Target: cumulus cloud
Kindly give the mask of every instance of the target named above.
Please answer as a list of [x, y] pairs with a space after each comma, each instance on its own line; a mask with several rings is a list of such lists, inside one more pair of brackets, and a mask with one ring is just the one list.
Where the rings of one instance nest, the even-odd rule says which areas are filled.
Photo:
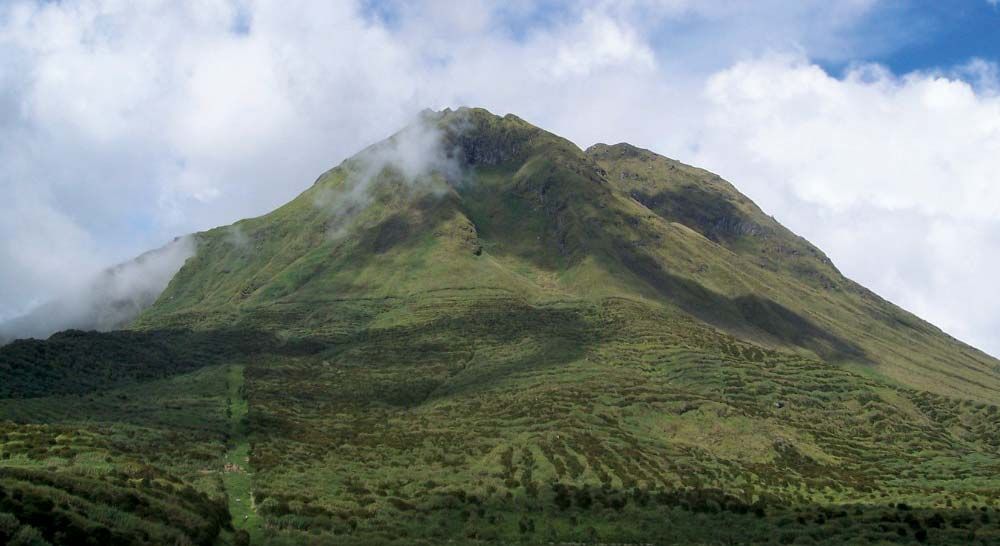
[[173, 237], [267, 212], [307, 188], [317, 174], [402, 127], [422, 109], [468, 104], [513, 113], [585, 146], [600, 141], [628, 141], [723, 174], [785, 224], [820, 245], [848, 275], [967, 340], [999, 354], [1000, 304], [987, 287], [1000, 249], [998, 219], [997, 67], [981, 59], [934, 73], [895, 74], [880, 66], [859, 64], [835, 76], [817, 63], [847, 63], [872, 57], [920, 36], [904, 19], [880, 18], [878, 32], [871, 32], [872, 17], [897, 5], [877, 0], [740, 2], [671, 0], [512, 2], [320, 2], [300, 0], [279, 3], [244, 0], [121, 2], [110, 0], [55, 2], [16, 0], [0, 5], [0, 58], [8, 69], [0, 73], [0, 191], [9, 196], [0, 219], [0, 318], [16, 315], [52, 297], [66, 283], [95, 276], [105, 264], [122, 262]]
[[818, 67], [799, 60], [780, 58], [739, 64], [714, 76], [708, 84], [714, 134], [748, 150], [748, 155], [773, 167], [775, 175], [783, 173], [782, 182], [800, 198], [841, 211], [866, 204], [889, 210], [914, 209], [926, 215], [956, 214], [981, 220], [1000, 216], [1000, 185], [996, 184], [996, 158], [1000, 153], [1000, 101], [978, 95], [968, 82], [931, 74], [912, 74], [899, 79], [878, 66], [862, 66], [849, 71], [843, 79], [833, 78]]

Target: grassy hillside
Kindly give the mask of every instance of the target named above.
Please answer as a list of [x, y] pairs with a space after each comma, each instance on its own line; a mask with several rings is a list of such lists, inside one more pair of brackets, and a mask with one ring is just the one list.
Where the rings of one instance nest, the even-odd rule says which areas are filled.
[[756, 347], [703, 327], [689, 319], [618, 298], [594, 305], [558, 303], [537, 306], [507, 296], [473, 304], [458, 294], [405, 302], [407, 320], [347, 335], [327, 351], [310, 357], [277, 360], [248, 368], [256, 495], [266, 525], [280, 542], [297, 543], [316, 531], [345, 543], [437, 544], [447, 539], [537, 543], [553, 541], [668, 543], [816, 542], [909, 543], [928, 536], [935, 543], [995, 540], [997, 448], [996, 407], [886, 385], [816, 360]]
[[[417, 132], [405, 131], [326, 172], [304, 194], [268, 215], [197, 234], [198, 248], [156, 302], [125, 333], [70, 333], [0, 348], [0, 419], [7, 419], [0, 452], [0, 493], [62, 479], [37, 494], [76, 520], [38, 520], [36, 504], [0, 500], [0, 533], [39, 533], [50, 542], [88, 522], [100, 522], [120, 541], [275, 544], [606, 543], [880, 543], [989, 544], [1000, 539], [998, 363], [846, 279], [819, 250], [782, 227], [719, 177], [625, 144], [583, 150], [516, 117], [465, 109], [425, 115]], [[123, 504], [113, 493], [141, 499]], [[157, 501], [180, 511], [166, 515]]]
[[52, 544], [214, 544], [231, 529], [223, 489], [214, 467], [225, 446], [223, 368], [211, 367], [176, 376], [83, 395], [48, 396], [0, 401], [0, 543], [41, 544], [26, 539], [33, 536]]

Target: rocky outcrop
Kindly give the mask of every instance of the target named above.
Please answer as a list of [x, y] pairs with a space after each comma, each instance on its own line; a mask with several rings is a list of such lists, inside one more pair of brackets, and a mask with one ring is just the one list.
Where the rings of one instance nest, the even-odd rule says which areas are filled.
[[440, 113], [439, 121], [444, 128], [446, 144], [465, 165], [498, 165], [522, 157], [528, 150], [534, 137], [542, 133], [539, 129], [510, 114], [500, 119], [483, 110], [463, 108], [455, 111], [445, 110]]

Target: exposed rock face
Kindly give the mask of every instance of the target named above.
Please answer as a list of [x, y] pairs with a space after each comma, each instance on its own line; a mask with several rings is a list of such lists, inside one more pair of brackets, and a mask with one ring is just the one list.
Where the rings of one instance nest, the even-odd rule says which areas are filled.
[[462, 108], [456, 111], [446, 110], [439, 114], [439, 119], [445, 130], [445, 137], [448, 147], [455, 150], [463, 164], [492, 166], [511, 161], [524, 155], [530, 146], [534, 137], [540, 134], [540, 130], [517, 117], [509, 114], [503, 118], [497, 118], [483, 110]]
[[460, 145], [465, 163], [472, 165], [496, 165], [511, 160], [519, 155], [523, 150], [524, 142], [514, 138], [493, 139], [480, 133], [461, 137]]
[[629, 195], [651, 210], [666, 212], [674, 220], [684, 224], [716, 242], [737, 237], [766, 237], [769, 233], [764, 227], [747, 217], [724, 200], [709, 197], [706, 192], [695, 189], [685, 192], [662, 192], [653, 196], [640, 191], [632, 191]]
[[763, 227], [753, 222], [734, 216], [718, 218], [712, 226], [713, 233], [728, 234], [739, 236], [763, 237], [767, 235]]

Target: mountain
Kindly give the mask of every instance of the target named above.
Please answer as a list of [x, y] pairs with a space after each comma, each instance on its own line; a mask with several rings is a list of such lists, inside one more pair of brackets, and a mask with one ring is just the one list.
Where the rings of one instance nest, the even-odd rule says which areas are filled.
[[624, 143], [580, 148], [517, 117], [466, 108], [423, 113], [417, 122], [321, 175], [307, 191], [270, 214], [191, 236], [198, 249], [126, 330], [106, 333], [65, 332], [44, 341], [17, 341], [1, 349], [0, 533], [34, 533], [49, 541], [100, 534], [123, 542], [416, 544], [517, 543], [994, 543], [1000, 536], [998, 505], [1000, 363], [845, 278], [818, 248], [786, 229], [717, 175]]
[[[318, 301], [379, 297], [397, 299], [457, 290], [473, 298], [481, 293], [507, 293], [533, 303], [554, 299], [598, 301], [614, 296], [680, 312], [749, 342], [818, 357], [903, 384], [945, 394], [985, 400], [997, 392], [997, 361], [942, 334], [939, 330], [844, 278], [822, 252], [784, 228], [718, 176], [625, 144], [592, 146], [587, 151], [510, 115], [500, 119], [478, 109], [445, 113], [405, 132], [328, 172], [301, 196], [273, 213], [199, 235], [199, 253], [174, 280], [159, 303], [139, 321], [139, 327], [190, 326], [267, 321], [268, 327], [314, 335], [316, 320], [303, 323], [303, 312]], [[339, 191], [358, 202], [359, 187], [365, 203], [351, 203], [359, 212], [343, 211]], [[405, 156], [416, 153], [429, 158], [424, 166]], [[349, 228], [355, 237], [337, 237], [333, 230]], [[441, 144], [422, 144], [440, 137]]]

